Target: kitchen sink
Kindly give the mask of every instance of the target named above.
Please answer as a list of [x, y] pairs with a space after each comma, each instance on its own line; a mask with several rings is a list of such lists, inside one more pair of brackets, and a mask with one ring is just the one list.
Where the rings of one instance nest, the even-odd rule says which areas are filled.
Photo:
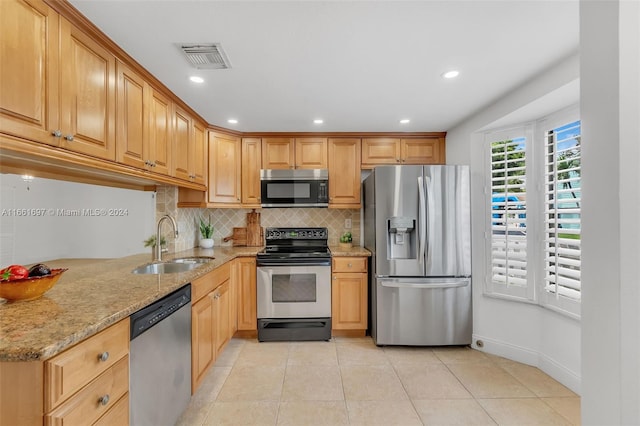
[[144, 265], [136, 268], [131, 272], [135, 274], [167, 274], [185, 272], [193, 269], [205, 263], [212, 261], [214, 257], [186, 257], [184, 258], [177, 258], [166, 261]]
[[188, 264], [198, 264], [207, 263], [215, 259], [214, 257], [209, 257], [204, 256], [200, 257], [191, 257], [177, 258], [166, 261], [169, 263]]

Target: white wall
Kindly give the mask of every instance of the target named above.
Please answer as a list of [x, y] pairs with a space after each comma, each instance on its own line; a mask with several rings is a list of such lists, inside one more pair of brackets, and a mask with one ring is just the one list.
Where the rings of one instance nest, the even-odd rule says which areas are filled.
[[[154, 233], [155, 211], [155, 193], [37, 178], [28, 184], [18, 175], [0, 174], [0, 265], [27, 264], [62, 258], [113, 258], [151, 251], [143, 246], [143, 240]], [[58, 210], [96, 209], [98, 216], [90, 216], [81, 212], [79, 216], [65, 216]], [[109, 215], [118, 211], [123, 215]], [[19, 215], [24, 209], [33, 209]]]
[[580, 10], [581, 38], [581, 112], [583, 119], [582, 147], [583, 157], [583, 255], [582, 348], [583, 368], [582, 419], [584, 424], [640, 424], [640, 279], [638, 275], [640, 260], [640, 147], [640, 3], [636, 1], [583, 1]]
[[551, 113], [574, 103], [577, 99], [570, 97], [564, 99], [553, 94], [567, 92], [566, 87], [575, 85], [579, 75], [579, 58], [577, 54], [549, 69], [447, 132], [447, 163], [452, 164], [469, 164], [471, 169], [472, 238], [473, 316], [474, 342], [479, 338], [484, 344], [482, 350], [522, 362], [537, 366], [579, 394], [581, 364], [580, 347], [581, 329], [580, 322], [535, 305], [483, 296], [483, 279], [485, 275], [485, 263], [484, 242], [485, 222], [483, 212], [484, 199], [483, 138], [478, 130], [488, 128], [499, 119], [504, 124], [504, 118], [517, 111], [520, 118], [525, 117], [528, 106], [536, 115], [528, 119], [540, 118], [541, 104], [547, 108], [546, 113]]

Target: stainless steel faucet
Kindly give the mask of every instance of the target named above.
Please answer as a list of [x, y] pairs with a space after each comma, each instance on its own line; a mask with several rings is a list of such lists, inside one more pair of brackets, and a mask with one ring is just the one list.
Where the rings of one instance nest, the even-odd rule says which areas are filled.
[[157, 226], [157, 230], [155, 251], [155, 257], [157, 262], [162, 262], [162, 248], [160, 243], [161, 239], [161, 227], [163, 220], [167, 219], [171, 222], [176, 239], [179, 234], [177, 224], [175, 220], [172, 216], [168, 215], [163, 215], [159, 220]]

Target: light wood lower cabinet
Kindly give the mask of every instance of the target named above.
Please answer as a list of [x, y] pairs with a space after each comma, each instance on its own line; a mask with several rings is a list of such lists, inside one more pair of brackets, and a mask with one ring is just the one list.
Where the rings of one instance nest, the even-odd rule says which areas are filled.
[[238, 292], [237, 297], [237, 307], [238, 311], [237, 320], [237, 327], [238, 331], [257, 332], [257, 310], [256, 257], [241, 257], [234, 260], [237, 279], [235, 284]]
[[332, 262], [332, 331], [347, 331], [364, 335], [368, 326], [368, 299], [367, 276], [367, 257], [333, 257]]
[[232, 321], [230, 317], [231, 305], [238, 302], [231, 299], [234, 292], [230, 292], [231, 282], [231, 262], [228, 262], [204, 276], [193, 281], [192, 286], [192, 371], [191, 383], [192, 395], [197, 390], [208, 371], [233, 335]]

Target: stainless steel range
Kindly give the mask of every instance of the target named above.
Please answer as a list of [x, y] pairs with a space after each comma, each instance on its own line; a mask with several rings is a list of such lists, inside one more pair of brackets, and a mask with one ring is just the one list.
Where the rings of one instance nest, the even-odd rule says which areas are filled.
[[328, 235], [327, 228], [267, 228], [265, 234], [266, 248], [257, 255], [257, 301], [258, 341], [319, 340], [329, 340], [331, 336], [331, 258], [327, 243]]

